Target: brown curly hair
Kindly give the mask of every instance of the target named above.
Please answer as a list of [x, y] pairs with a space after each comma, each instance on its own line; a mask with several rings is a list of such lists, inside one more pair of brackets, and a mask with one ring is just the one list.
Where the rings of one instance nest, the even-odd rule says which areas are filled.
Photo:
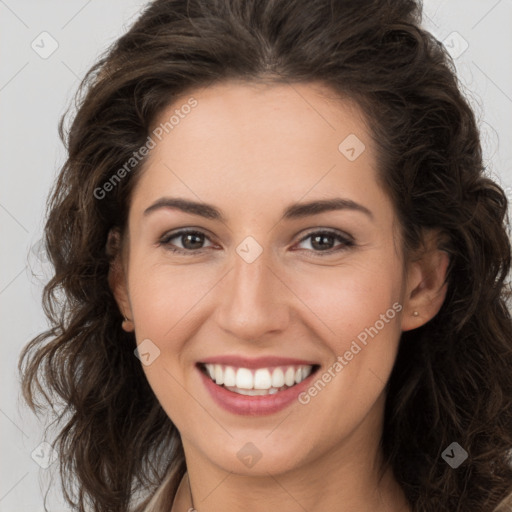
[[[134, 25], [101, 58], [85, 76], [77, 95], [77, 111], [67, 131], [62, 118], [58, 131], [69, 153], [48, 203], [45, 244], [56, 273], [44, 289], [43, 305], [52, 327], [28, 343], [20, 357], [23, 395], [34, 411], [58, 399], [68, 407], [60, 415], [57, 445], [60, 452], [60, 471], [65, 499], [80, 511], [132, 511], [138, 495], [141, 508], [168, 471], [175, 471], [175, 485], [186, 470], [180, 435], [158, 402], [134, 353], [135, 337], [121, 330], [122, 318], [108, 283], [109, 266], [115, 246], [107, 250], [108, 232], [114, 227], [125, 230], [130, 199], [143, 159], [102, 200], [97, 193], [146, 141], [154, 119], [177, 95], [230, 78], [287, 83], [322, 81], [338, 94], [356, 100], [366, 116], [379, 152], [381, 182], [393, 201], [404, 236], [404, 252], [418, 248], [424, 228], [435, 228], [445, 235], [442, 248], [449, 253], [448, 292], [441, 311], [423, 327], [403, 333], [394, 369], [388, 383], [382, 449], [415, 512], [493, 512], [512, 509], [505, 501], [512, 494], [512, 320], [507, 304], [511, 250], [508, 232], [507, 199], [502, 189], [486, 175], [475, 117], [457, 82], [454, 65], [441, 43], [421, 27], [421, 3], [413, 0], [157, 0], [150, 2]], [[444, 449], [456, 440], [470, 455], [456, 471], [440, 458]]]

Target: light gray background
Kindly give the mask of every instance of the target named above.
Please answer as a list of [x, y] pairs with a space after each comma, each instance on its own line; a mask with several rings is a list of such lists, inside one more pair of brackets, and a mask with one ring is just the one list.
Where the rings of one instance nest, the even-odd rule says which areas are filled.
[[[20, 349], [47, 325], [40, 304], [42, 287], [49, 268], [38, 246], [42, 231], [45, 200], [53, 180], [64, 160], [64, 151], [57, 134], [58, 121], [71, 100], [81, 78], [103, 50], [125, 31], [135, 18], [146, 0], [0, 0], [0, 139], [2, 146], [0, 165], [0, 311], [2, 356], [0, 360], [1, 390], [0, 413], [1, 452], [0, 481], [0, 512], [43, 512], [43, 495], [47, 489], [51, 472], [57, 472], [57, 461], [44, 470], [34, 461], [50, 462], [50, 451], [42, 445], [42, 426], [19, 399], [19, 381], [16, 368]], [[491, 173], [502, 185], [512, 200], [512, 54], [512, 0], [425, 0], [424, 25], [449, 47], [455, 57], [459, 75], [480, 121], [487, 165]], [[66, 511], [56, 481], [46, 501], [51, 512]], [[43, 50], [51, 49], [51, 40], [41, 32], [48, 32], [58, 44], [57, 50], [45, 60], [31, 46], [33, 41]]]

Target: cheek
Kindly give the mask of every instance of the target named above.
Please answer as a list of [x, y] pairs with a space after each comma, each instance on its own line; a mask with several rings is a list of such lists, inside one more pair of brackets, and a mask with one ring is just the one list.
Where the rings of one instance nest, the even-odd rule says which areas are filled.
[[382, 395], [395, 361], [400, 338], [401, 313], [399, 273], [393, 274], [390, 268], [370, 266], [337, 273], [336, 279], [330, 274], [321, 279], [311, 280], [310, 286], [306, 287], [307, 282], [302, 280], [304, 287], [297, 290], [314, 315], [310, 315], [310, 329], [327, 350], [330, 356], [318, 375], [299, 398], [300, 403], [311, 411], [306, 422], [312, 421], [306, 428], [314, 428], [316, 418], [322, 417], [324, 428], [340, 438], [348, 434], [355, 425], [361, 422]]
[[208, 277], [194, 269], [193, 265], [187, 266], [151, 265], [141, 257], [140, 264], [133, 258], [132, 272], [129, 278], [131, 307], [136, 328], [136, 337], [139, 348], [146, 346], [151, 358], [150, 364], [143, 364], [143, 369], [149, 384], [167, 414], [180, 431], [190, 430], [190, 418], [202, 417], [204, 411], [192, 401], [183, 388], [189, 385], [191, 360], [187, 359], [187, 343], [193, 336], [200, 323], [197, 316], [201, 302], [210, 287]]
[[387, 326], [396, 324], [400, 307], [392, 305], [401, 301], [402, 275], [398, 261], [385, 255], [379, 258], [368, 259], [359, 263], [342, 265], [336, 268], [330, 267], [319, 267], [309, 272], [288, 274], [288, 281], [295, 293], [313, 314], [312, 318], [323, 338], [332, 340], [331, 347], [338, 353], [347, 349], [347, 344], [361, 333], [363, 339], [365, 330], [377, 323], [377, 327], [380, 331], [389, 330]]
[[160, 341], [178, 339], [172, 331], [182, 331], [188, 321], [194, 314], [206, 294], [214, 287], [216, 280], [213, 271], [203, 267], [200, 272], [197, 266], [192, 265], [174, 266], [158, 264], [133, 266], [139, 270], [133, 272], [130, 278], [130, 292], [131, 304], [137, 330], [137, 338], [144, 337], [153, 338]]
[[[364, 415], [381, 393], [394, 365], [401, 332], [401, 281], [402, 277], [400, 263], [396, 259], [383, 257], [373, 261], [369, 260], [363, 264], [349, 265], [310, 275], [303, 275], [294, 282], [293, 288], [313, 314], [309, 314], [310, 329], [327, 349], [331, 359], [318, 377], [324, 383], [315, 381], [303, 397], [303, 404], [313, 400], [319, 408], [334, 411], [340, 408], [340, 396], [344, 405], [355, 415]], [[330, 420], [342, 431], [346, 426], [341, 416], [334, 415]], [[331, 392], [323, 393], [324, 387], [328, 387]]]

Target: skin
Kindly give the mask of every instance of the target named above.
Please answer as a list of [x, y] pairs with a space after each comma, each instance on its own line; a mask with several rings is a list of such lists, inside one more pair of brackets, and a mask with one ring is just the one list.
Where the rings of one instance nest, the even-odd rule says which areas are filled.
[[[123, 328], [135, 331], [137, 344], [148, 338], [160, 349], [160, 356], [143, 369], [160, 403], [181, 433], [188, 469], [172, 511], [185, 510], [193, 503], [198, 512], [287, 510], [294, 511], [411, 510], [389, 469], [379, 481], [380, 446], [385, 398], [384, 387], [394, 364], [401, 332], [421, 326], [438, 312], [446, 295], [445, 275], [449, 256], [436, 249], [436, 233], [425, 233], [425, 250], [406, 263], [403, 259], [393, 204], [377, 180], [377, 156], [360, 109], [347, 99], [335, 99], [333, 93], [321, 84], [271, 85], [229, 81], [183, 95], [161, 113], [154, 126], [165, 121], [193, 95], [199, 104], [152, 149], [133, 194], [122, 252], [111, 268], [111, 285], [126, 322]], [[352, 341], [397, 302], [403, 308], [306, 406], [296, 402], [274, 415], [244, 417], [225, 411], [212, 401], [194, 365], [203, 358], [234, 353], [250, 357], [273, 355], [318, 361], [320, 375], [348, 350]], [[373, 216], [354, 210], [329, 211], [293, 220], [282, 220], [283, 211], [289, 204], [336, 197], [348, 198], [370, 210]], [[164, 207], [144, 215], [145, 210], [165, 195], [210, 203], [223, 212], [225, 223]], [[191, 248], [183, 237], [167, 238], [167, 245], [159, 243], [164, 235], [189, 226], [206, 233], [199, 241], [198, 255], [172, 253], [168, 246]], [[305, 235], [327, 229], [349, 234], [355, 243], [349, 247], [335, 237], [327, 239], [328, 256]], [[264, 251], [253, 263], [247, 263], [235, 250], [248, 235], [254, 238]], [[352, 162], [337, 147], [349, 134], [355, 134], [367, 148]], [[251, 469], [245, 466], [236, 455], [247, 442], [253, 443], [263, 456]]]

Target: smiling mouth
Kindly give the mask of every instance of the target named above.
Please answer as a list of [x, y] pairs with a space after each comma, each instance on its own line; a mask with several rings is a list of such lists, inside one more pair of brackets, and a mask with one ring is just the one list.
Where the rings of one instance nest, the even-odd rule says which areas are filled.
[[198, 367], [202, 372], [206, 376], [217, 385], [237, 394], [249, 396], [254, 396], [271, 395], [290, 388], [300, 383], [318, 370], [319, 365], [290, 365], [252, 369], [218, 364], [214, 364], [198, 363]]

